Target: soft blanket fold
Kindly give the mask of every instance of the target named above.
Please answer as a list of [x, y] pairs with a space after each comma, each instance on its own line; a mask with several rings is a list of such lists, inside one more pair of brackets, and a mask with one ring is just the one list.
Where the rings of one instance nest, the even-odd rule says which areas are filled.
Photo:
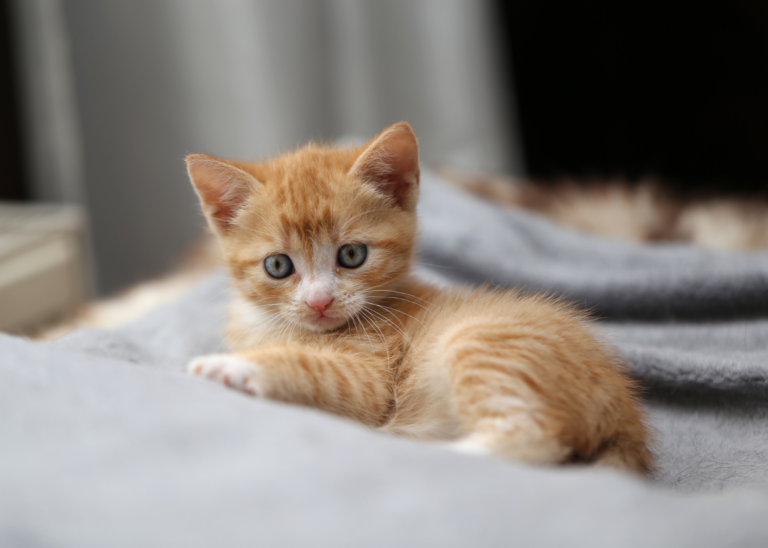
[[720, 252], [676, 244], [638, 245], [573, 231], [525, 211], [510, 212], [493, 206], [443, 185], [427, 175], [423, 186], [420, 211], [422, 218], [422, 256], [428, 263], [440, 265], [445, 276], [457, 280], [485, 281], [491, 279], [500, 284], [564, 294], [594, 310], [599, 316], [615, 320], [638, 321], [646, 320], [663, 321], [678, 320], [705, 321], [768, 317], [768, 253]]

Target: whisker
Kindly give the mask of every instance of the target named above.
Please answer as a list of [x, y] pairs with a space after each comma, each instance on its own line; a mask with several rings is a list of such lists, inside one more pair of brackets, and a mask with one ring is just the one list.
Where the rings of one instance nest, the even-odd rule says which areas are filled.
[[292, 325], [291, 330], [287, 338], [288, 340], [292, 340], [294, 332], [298, 326], [299, 325], [295, 322], [290, 322]]
[[355, 321], [355, 316], [352, 316], [350, 319], [352, 320], [356, 331], [357, 337], [360, 338], [360, 334], [358, 329], [357, 324]]
[[364, 324], [363, 326], [362, 320], [353, 316], [353, 320], [355, 320], [360, 323], [360, 326], [367, 339], [368, 339], [372, 354], [375, 353], [372, 342], [369, 335], [365, 329]]
[[382, 308], [386, 310], [391, 310], [395, 312], [398, 312], [405, 315], [409, 317], [420, 324], [420, 325], [424, 326], [424, 324], [419, 320], [413, 316], [401, 310], [398, 310], [391, 307], [386, 307], [386, 306], [373, 303], [368, 303], [369, 305], [376, 306]]
[[361, 309], [361, 313], [365, 314], [369, 318], [370, 324], [369, 324], [378, 334], [381, 340], [387, 355], [387, 364], [390, 365], [390, 357], [386, 340], [383, 334], [376, 324], [375, 321], [371, 321], [371, 318], [369, 317], [365, 308]]
[[255, 344], [253, 345], [254, 347], [259, 346], [264, 337], [269, 333], [271, 336], [271, 338], [274, 338], [274, 334], [270, 332], [272, 326], [276, 323], [284, 322], [284, 319], [278, 315], [274, 321], [270, 322], [270, 324], [265, 327], [263, 332], [261, 336]]
[[411, 344], [412, 342], [410, 338], [401, 328], [396, 325], [392, 321], [385, 317], [381, 314], [374, 311], [366, 308], [368, 312], [369, 312], [380, 318], [383, 321], [387, 322], [391, 326]]
[[385, 298], [389, 299], [393, 299], [406, 302], [422, 308], [428, 313], [432, 316], [433, 313], [434, 312], [427, 307], [419, 303], [404, 298], [396, 297], [390, 295]]
[[[369, 288], [371, 289], [366, 289], [366, 291], [372, 291], [383, 292], [394, 293], [407, 296], [412, 297], [425, 303], [430, 304], [429, 301], [408, 293], [391, 290], [377, 290], [373, 288]], [[378, 287], [380, 286], [376, 286], [374, 287]]]
[[[263, 330], [261, 337], [254, 346], [258, 346], [258, 345], [265, 335], [274, 324], [282, 319], [279, 314], [273, 314], [252, 325], [231, 344], [232, 348], [241, 340], [245, 337], [251, 335], [259, 330]], [[263, 326], [261, 325], [267, 320], [267, 325]]]
[[287, 321], [283, 324], [283, 325], [279, 332], [272, 338], [275, 339], [286, 339], [289, 337], [284, 337], [285, 333], [287, 332], [289, 327], [292, 331], [295, 325], [293, 322]]

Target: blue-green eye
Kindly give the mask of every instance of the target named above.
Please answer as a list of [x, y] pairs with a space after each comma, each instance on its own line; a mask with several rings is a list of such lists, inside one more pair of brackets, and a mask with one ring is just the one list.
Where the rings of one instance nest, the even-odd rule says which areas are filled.
[[367, 247], [363, 244], [346, 244], [339, 249], [338, 256], [338, 261], [340, 265], [349, 268], [357, 268], [363, 264], [367, 256]]
[[270, 276], [277, 279], [285, 278], [294, 272], [294, 267], [290, 258], [284, 254], [280, 254], [276, 255], [273, 255], [266, 258], [264, 263], [265, 269]]

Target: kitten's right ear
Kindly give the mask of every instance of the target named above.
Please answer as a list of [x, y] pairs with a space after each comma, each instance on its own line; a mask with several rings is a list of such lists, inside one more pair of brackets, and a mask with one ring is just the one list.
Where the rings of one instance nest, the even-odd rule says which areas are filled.
[[190, 178], [201, 201], [202, 208], [215, 232], [222, 234], [230, 230], [233, 222], [240, 210], [244, 207], [247, 200], [249, 191], [256, 188], [260, 183], [250, 174], [226, 162], [209, 155], [201, 154], [194, 154], [186, 157], [186, 162]]

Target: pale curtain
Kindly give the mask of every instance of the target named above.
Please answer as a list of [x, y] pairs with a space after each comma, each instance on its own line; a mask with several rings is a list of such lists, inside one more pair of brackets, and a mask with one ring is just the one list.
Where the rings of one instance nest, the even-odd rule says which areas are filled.
[[41, 199], [78, 201], [87, 204], [101, 290], [110, 291], [168, 267], [197, 235], [202, 220], [184, 172], [182, 158], [192, 151], [246, 159], [269, 155], [313, 139], [332, 139], [348, 136], [369, 137], [393, 121], [410, 120], [420, 136], [423, 162], [475, 170], [521, 173], [522, 165], [513, 119], [514, 102], [495, 56], [489, 3], [466, 0], [48, 0], [17, 0], [32, 173], [37, 194]]

